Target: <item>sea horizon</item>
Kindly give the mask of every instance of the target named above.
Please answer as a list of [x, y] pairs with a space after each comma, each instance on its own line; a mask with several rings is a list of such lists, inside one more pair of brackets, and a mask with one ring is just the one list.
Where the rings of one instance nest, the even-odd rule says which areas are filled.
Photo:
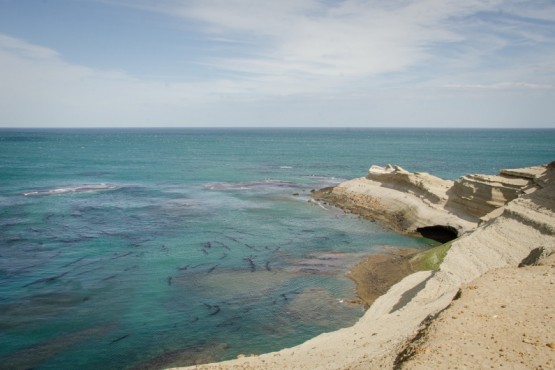
[[446, 127], [430, 126], [339, 126], [273, 126], [269, 125], [251, 126], [232, 125], [212, 126], [166, 126], [162, 125], [140, 126], [115, 126], [111, 125], [103, 126], [83, 126], [79, 125], [73, 126], [42, 126], [23, 126], [25, 127], [10, 126], [0, 127], [0, 130], [103, 130], [160, 130], [228, 130], [241, 130], [245, 129], [262, 130], [337, 130], [341, 131], [346, 130], [420, 130], [440, 130], [451, 131], [455, 130], [466, 131], [494, 130], [505, 131], [519, 130], [523, 131], [532, 130], [539, 130], [554, 131], [555, 127], [536, 126], [534, 127], [508, 127], [486, 126], [475, 127], [461, 126], [450, 126]]

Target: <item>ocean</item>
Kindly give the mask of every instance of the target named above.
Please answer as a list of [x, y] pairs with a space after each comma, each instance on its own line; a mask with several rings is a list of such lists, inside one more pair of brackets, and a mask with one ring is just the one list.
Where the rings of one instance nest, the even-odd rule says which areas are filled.
[[311, 190], [334, 185], [345, 179], [364, 176], [370, 165], [398, 164], [410, 171], [427, 172], [451, 180], [468, 173], [496, 174], [500, 169], [535, 165], [555, 161], [555, 130], [355, 129], [191, 129], [0, 129], [0, 368], [13, 369], [99, 369], [157, 368], [234, 358], [239, 354], [263, 353], [293, 346], [321, 333], [352, 325], [365, 313], [361, 307], [347, 303], [354, 297], [354, 284], [344, 273], [366, 255], [394, 247], [428, 248], [434, 241], [397, 235], [379, 225], [309, 201]]

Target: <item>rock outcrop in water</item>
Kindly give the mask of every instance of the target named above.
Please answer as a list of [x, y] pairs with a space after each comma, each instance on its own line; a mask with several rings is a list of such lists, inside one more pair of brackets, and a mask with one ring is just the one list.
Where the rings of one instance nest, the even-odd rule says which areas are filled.
[[[485, 176], [468, 176], [459, 180], [459, 184], [447, 182], [426, 174], [412, 174], [394, 167], [374, 170], [367, 178], [352, 180], [326, 191], [328, 199], [343, 200], [347, 208], [384, 221], [405, 232], [413, 232], [419, 228], [437, 224], [451, 227], [464, 234], [451, 242], [451, 246], [437, 271], [421, 271], [406, 277], [377, 300], [354, 326], [318, 336], [298, 346], [273, 353], [216, 364], [200, 365], [199, 369], [217, 368], [222, 369], [295, 369], [448, 368], [458, 366], [477, 369], [485, 364], [508, 368], [552, 368], [555, 363], [555, 323], [552, 302], [555, 279], [555, 264], [553, 257], [555, 242], [555, 161], [551, 165], [502, 171], [499, 177]], [[473, 330], [459, 331], [461, 326], [465, 328], [472, 326]], [[401, 212], [403, 220], [391, 216]], [[505, 346], [492, 352], [500, 343]]]
[[540, 166], [514, 170], [503, 170], [498, 176], [484, 175], [466, 175], [455, 181], [445, 180], [426, 173], [412, 173], [398, 166], [390, 166], [383, 167], [375, 166], [370, 167], [368, 176], [347, 181], [327, 191], [317, 192], [315, 197], [365, 217], [378, 220], [398, 231], [410, 234], [420, 234], [440, 241], [445, 242], [474, 229], [482, 222], [498, 215], [495, 211], [520, 195], [530, 191], [536, 186], [535, 179], [546, 168]]

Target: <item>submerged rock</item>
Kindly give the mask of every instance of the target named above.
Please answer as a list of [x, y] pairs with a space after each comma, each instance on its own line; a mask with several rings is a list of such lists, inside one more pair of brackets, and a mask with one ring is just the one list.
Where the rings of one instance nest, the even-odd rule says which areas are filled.
[[133, 370], [156, 370], [173, 366], [183, 366], [196, 365], [214, 361], [219, 353], [229, 347], [226, 343], [216, 343], [214, 344], [209, 344], [171, 351], [163, 353], [146, 362], [134, 367]]

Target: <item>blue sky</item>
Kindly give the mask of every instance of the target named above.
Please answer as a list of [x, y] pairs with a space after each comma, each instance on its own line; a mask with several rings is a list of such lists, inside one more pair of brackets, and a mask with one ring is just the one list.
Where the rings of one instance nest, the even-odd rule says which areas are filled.
[[272, 0], [0, 0], [0, 127], [113, 127], [248, 126], [432, 127], [555, 127], [555, 2], [510, 0]]

